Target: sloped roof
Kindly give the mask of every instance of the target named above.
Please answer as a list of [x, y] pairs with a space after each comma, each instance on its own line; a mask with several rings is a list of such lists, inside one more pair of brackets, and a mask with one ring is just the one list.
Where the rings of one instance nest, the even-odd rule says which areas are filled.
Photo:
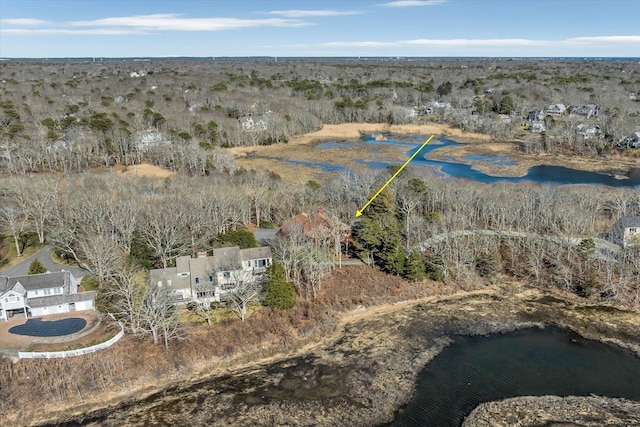
[[218, 248], [213, 249], [213, 264], [216, 271], [225, 270], [233, 270], [242, 268], [241, 261], [240, 250], [238, 246], [234, 247]]
[[240, 254], [242, 261], [246, 261], [250, 260], [259, 259], [271, 258], [272, 256], [270, 247], [261, 247], [244, 249], [240, 250]]
[[64, 293], [69, 293], [70, 275], [70, 271], [62, 271], [60, 272], [56, 272], [13, 277], [9, 277], [6, 284], [7, 289], [13, 289], [16, 284], [20, 284], [25, 291], [51, 288], [55, 287], [64, 286]]
[[33, 308], [56, 305], [67, 303], [75, 303], [85, 301], [91, 301], [95, 300], [96, 295], [96, 291], [89, 291], [75, 294], [66, 294], [49, 296], [37, 298], [30, 298], [27, 303], [28, 306]]

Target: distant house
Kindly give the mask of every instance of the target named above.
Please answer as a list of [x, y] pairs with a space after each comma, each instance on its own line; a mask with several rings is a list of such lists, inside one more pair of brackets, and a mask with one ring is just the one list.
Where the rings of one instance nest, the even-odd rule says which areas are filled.
[[311, 215], [304, 213], [299, 214], [285, 221], [283, 225], [278, 232], [278, 234], [285, 237], [291, 233], [294, 228], [299, 227], [306, 237], [317, 242], [328, 242], [333, 243], [337, 236], [341, 244], [345, 244], [352, 241], [351, 230], [348, 225], [339, 220], [339, 218], [321, 207], [315, 214]]
[[249, 280], [260, 280], [268, 267], [272, 262], [271, 249], [267, 247], [244, 249], [237, 247], [213, 248], [213, 255], [208, 257], [206, 253], [200, 253], [197, 258], [183, 256], [176, 258], [176, 267], [149, 270], [150, 282], [160, 287], [165, 286], [170, 290], [177, 304], [185, 304], [192, 301], [205, 303], [225, 301], [228, 292], [238, 286], [239, 282]]
[[612, 228], [611, 236], [614, 242], [626, 248], [627, 246], [640, 243], [640, 216], [624, 216], [617, 221]]
[[592, 104], [586, 105], [576, 105], [571, 108], [570, 116], [575, 117], [580, 117], [588, 119], [593, 116], [598, 116], [600, 108]]
[[601, 129], [599, 125], [579, 124], [576, 128], [576, 140], [590, 140], [601, 134]]
[[640, 148], [640, 132], [635, 132], [633, 133], [627, 137], [621, 140], [620, 145], [621, 147], [632, 148]]
[[633, 92], [630, 92], [628, 96], [628, 97], [630, 100], [634, 100], [634, 101], [638, 99], [637, 93]]
[[138, 132], [135, 137], [135, 141], [137, 148], [143, 150], [155, 146], [168, 143], [168, 142], [164, 140], [163, 135], [156, 129], [150, 129]]
[[264, 115], [254, 116], [250, 115], [239, 118], [239, 120], [244, 131], [252, 131], [267, 130], [268, 128], [267, 117]]
[[533, 133], [538, 133], [545, 132], [546, 128], [544, 122], [540, 121], [533, 121], [529, 127], [529, 131]]
[[94, 308], [95, 292], [78, 292], [78, 282], [68, 270], [59, 272], [15, 277], [0, 276], [0, 318], [5, 320], [17, 313], [23, 313], [27, 316], [39, 316], [76, 311], [89, 310]]
[[539, 122], [544, 120], [544, 118], [545, 114], [543, 110], [539, 110], [537, 109], [528, 112], [527, 119], [530, 122]]
[[567, 109], [565, 105], [560, 103], [561, 104], [557, 104], [549, 105], [546, 110], [546, 115], [553, 116], [561, 116], [565, 113]]

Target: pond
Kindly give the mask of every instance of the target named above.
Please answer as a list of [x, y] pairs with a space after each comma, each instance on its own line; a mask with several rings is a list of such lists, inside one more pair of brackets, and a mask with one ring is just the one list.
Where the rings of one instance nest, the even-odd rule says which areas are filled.
[[[573, 169], [560, 166], [541, 165], [530, 168], [524, 177], [499, 177], [488, 175], [480, 171], [472, 169], [471, 165], [457, 162], [453, 159], [441, 160], [431, 160], [424, 157], [430, 152], [441, 148], [459, 145], [456, 141], [442, 137], [435, 141], [430, 142], [411, 163], [411, 167], [428, 167], [438, 175], [464, 179], [468, 179], [484, 183], [511, 182], [531, 182], [539, 184], [557, 185], [578, 184], [596, 184], [614, 187], [629, 187], [640, 186], [640, 167], [629, 170], [625, 179], [618, 179], [610, 175]], [[427, 138], [423, 136], [387, 136], [387, 140], [377, 140], [372, 134], [362, 138], [359, 142], [339, 141], [330, 141], [317, 145], [315, 149], [322, 150], [352, 147], [363, 142], [373, 146], [387, 145], [402, 146], [410, 148], [407, 153], [407, 158], [412, 155]], [[468, 156], [467, 161], [479, 161], [495, 166], [510, 166], [514, 163], [508, 156], [500, 155], [484, 155], [480, 156]], [[306, 165], [329, 171], [347, 170], [345, 167], [324, 163], [306, 163]], [[396, 162], [390, 163], [382, 160], [371, 162], [362, 161], [358, 162], [369, 167], [379, 169], [384, 168], [391, 164], [399, 164]]]
[[465, 417], [480, 403], [520, 396], [556, 395], [561, 396], [583, 396], [591, 394], [640, 400], [640, 360], [628, 350], [585, 339], [570, 331], [552, 327], [543, 329], [532, 328], [504, 334], [495, 334], [487, 336], [455, 336], [455, 343], [446, 348], [426, 366], [419, 376], [414, 397], [406, 406], [399, 410], [394, 421], [386, 426], [459, 426]]

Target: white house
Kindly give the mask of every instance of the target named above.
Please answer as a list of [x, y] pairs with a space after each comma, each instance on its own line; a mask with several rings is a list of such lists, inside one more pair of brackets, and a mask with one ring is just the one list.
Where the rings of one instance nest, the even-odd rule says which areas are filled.
[[68, 270], [60, 272], [14, 277], [0, 276], [0, 319], [7, 320], [16, 313], [25, 313], [26, 315], [37, 316], [94, 309], [95, 292], [78, 292], [78, 282]]
[[635, 243], [640, 243], [640, 216], [623, 216], [614, 225], [611, 233], [613, 241], [625, 247]]
[[267, 130], [268, 127], [266, 115], [262, 115], [256, 116], [248, 115], [250, 116], [245, 116], [240, 118], [239, 120], [244, 131], [252, 131]]
[[640, 148], [640, 132], [635, 132], [633, 133], [627, 137], [621, 140], [620, 144], [622, 147], [633, 148]]
[[552, 116], [561, 116], [565, 113], [567, 109], [565, 105], [560, 103], [561, 104], [557, 104], [549, 105], [546, 110], [546, 114]]
[[240, 282], [250, 280], [260, 280], [268, 267], [272, 262], [271, 249], [267, 247], [244, 249], [237, 247], [213, 248], [213, 255], [208, 257], [206, 253], [199, 253], [197, 258], [183, 256], [176, 258], [176, 267], [150, 270], [150, 282], [159, 286], [167, 286], [173, 293], [176, 303], [183, 304], [193, 301], [204, 303], [211, 302], [218, 302], [226, 300], [226, 293], [236, 287]]

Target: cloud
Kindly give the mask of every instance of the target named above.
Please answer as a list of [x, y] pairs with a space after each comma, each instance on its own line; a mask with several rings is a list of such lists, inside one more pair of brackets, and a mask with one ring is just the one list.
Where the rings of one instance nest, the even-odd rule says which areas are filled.
[[267, 26], [274, 27], [300, 27], [314, 25], [311, 23], [295, 19], [282, 19], [278, 18], [260, 19], [216, 18], [183, 18], [176, 14], [152, 14], [150, 15], [139, 15], [135, 16], [106, 18], [88, 21], [79, 21], [71, 22], [70, 25], [76, 27], [117, 27], [134, 28], [139, 30], [156, 31], [220, 31], [246, 28]]
[[583, 43], [596, 45], [603, 44], [633, 44], [640, 47], [640, 36], [594, 36], [592, 37], [577, 37], [568, 39], [567, 42], [572, 43]]
[[496, 47], [527, 46], [546, 45], [550, 42], [542, 40], [516, 39], [415, 39], [411, 40], [404, 40], [387, 42], [373, 41], [335, 42], [331, 42], [323, 43], [322, 46], [341, 47], [393, 47], [412, 46], [435, 47]]
[[4, 25], [30, 26], [41, 25], [49, 23], [43, 20], [28, 18], [14, 18], [12, 19], [4, 19], [0, 20], [0, 22]]
[[120, 35], [143, 34], [146, 32], [133, 29], [103, 28], [83, 29], [46, 28], [42, 29], [12, 28], [8, 29], [2, 28], [0, 30], [0, 34], [13, 35], [24, 35], [28, 36], [49, 35]]
[[339, 41], [329, 42], [318, 44], [322, 47], [343, 48], [404, 48], [409, 47], [462, 49], [467, 48], [476, 50], [480, 48], [492, 49], [499, 48], [513, 48], [540, 47], [554, 49], [596, 48], [604, 46], [608, 47], [617, 46], [640, 46], [640, 36], [596, 36], [594, 37], [579, 37], [557, 40], [515, 38], [477, 39], [417, 39], [390, 41]]
[[[19, 28], [0, 28], [0, 34], [25, 35], [111, 35], [144, 34], [163, 31], [191, 32], [196, 31], [208, 32], [260, 27], [303, 27], [315, 24], [298, 19], [271, 18], [263, 19], [215, 18], [184, 18], [177, 14], [152, 14], [144, 15], [105, 18], [101, 19], [82, 21], [61, 22], [55, 23], [33, 19], [24, 18], [18, 19], [7, 19], [0, 21], [5, 25], [19, 26]], [[41, 28], [28, 28], [38, 24]], [[42, 28], [43, 24], [48, 27]]]
[[274, 11], [266, 12], [266, 14], [282, 16], [290, 18], [318, 17], [333, 16], [357, 15], [363, 13], [358, 11], [348, 11], [326, 10], [283, 10], [281, 11]]
[[400, 0], [396, 1], [392, 1], [387, 3], [378, 4], [378, 6], [387, 7], [405, 7], [428, 6], [433, 6], [443, 4], [449, 1], [447, 0]]

